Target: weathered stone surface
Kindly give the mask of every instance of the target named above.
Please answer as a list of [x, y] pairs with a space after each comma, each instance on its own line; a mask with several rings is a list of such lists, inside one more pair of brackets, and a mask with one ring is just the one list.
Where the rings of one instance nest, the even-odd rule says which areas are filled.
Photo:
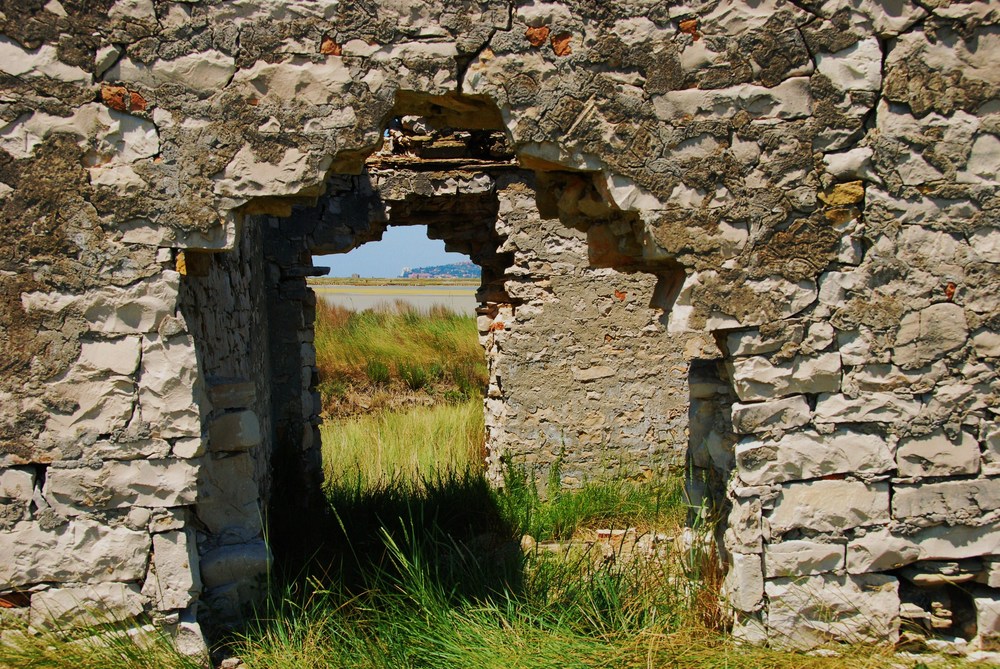
[[732, 407], [733, 430], [740, 434], [747, 434], [772, 430], [786, 430], [807, 424], [810, 419], [811, 411], [805, 397], [799, 395], [783, 399], [749, 404], [734, 403]]
[[183, 460], [137, 460], [139, 461], [106, 462], [98, 467], [50, 468], [43, 491], [50, 504], [62, 514], [77, 515], [94, 511], [134, 506], [155, 507], [171, 507], [194, 503], [196, 496], [197, 464]]
[[724, 583], [724, 589], [728, 601], [737, 610], [745, 612], [751, 612], [759, 609], [763, 605], [764, 583], [761, 556], [756, 554], [733, 553], [731, 557], [731, 562]]
[[250, 543], [223, 546], [203, 556], [201, 563], [201, 576], [206, 586], [212, 588], [232, 583], [260, 578], [266, 574], [272, 558], [266, 544], [261, 539]]
[[39, 311], [55, 314], [70, 312], [80, 313], [93, 331], [109, 334], [120, 333], [126, 334], [151, 332], [157, 329], [164, 318], [175, 313], [179, 275], [175, 272], [165, 271], [157, 278], [139, 282], [127, 288], [110, 287], [85, 295], [77, 295], [54, 293], [27, 293], [22, 296], [22, 303], [26, 312]]
[[783, 578], [767, 581], [765, 588], [769, 603], [768, 620], [772, 641], [786, 647], [809, 649], [827, 642], [832, 637], [859, 643], [894, 642], [899, 635], [899, 595], [897, 578], [876, 574], [858, 576], [837, 576], [824, 574], [802, 578]]
[[980, 462], [980, 450], [976, 438], [963, 430], [958, 441], [954, 442], [946, 436], [943, 430], [937, 430], [927, 435], [901, 439], [897, 445], [896, 458], [899, 475], [905, 477], [940, 476], [952, 476], [978, 473]]
[[930, 306], [918, 312], [913, 312], [903, 317], [897, 333], [893, 355], [893, 361], [905, 369], [923, 366], [964, 345], [968, 337], [968, 327], [963, 308], [953, 303], [938, 303]]
[[879, 474], [892, 470], [894, 463], [892, 453], [885, 440], [875, 435], [861, 433], [847, 429], [841, 429], [829, 435], [810, 431], [803, 431], [787, 434], [777, 440], [746, 439], [736, 445], [736, 460], [740, 479], [747, 485], [759, 485], [822, 477], [834, 474], [856, 473], [861, 474]]
[[995, 520], [977, 526], [955, 525], [937, 525], [903, 533], [886, 529], [871, 531], [848, 544], [848, 572], [855, 573], [892, 569], [919, 560], [941, 560], [964, 559], [983, 555], [1000, 554], [1000, 525]]
[[210, 449], [217, 452], [228, 451], [245, 451], [261, 443], [262, 437], [260, 430], [260, 423], [255, 413], [249, 410], [226, 413], [214, 419], [209, 426], [209, 435]]
[[139, 84], [151, 88], [172, 84], [176, 84], [202, 94], [209, 94], [218, 90], [228, 83], [237, 69], [232, 57], [218, 51], [209, 50], [168, 60], [156, 60], [148, 64], [136, 61], [127, 57], [121, 59], [105, 72], [104, 80], [120, 82], [127, 84]]
[[4, 498], [23, 501], [30, 500], [34, 492], [35, 480], [35, 472], [29, 468], [10, 468], [0, 470], [0, 498]]
[[873, 91], [879, 90], [882, 80], [881, 63], [882, 55], [878, 40], [874, 36], [860, 41], [849, 47], [832, 54], [818, 53], [816, 57], [816, 71], [829, 79], [834, 86], [844, 91], [858, 90]]
[[0, 589], [6, 590], [36, 583], [140, 581], [144, 576], [146, 562], [151, 542], [148, 534], [119, 527], [111, 527], [90, 519], [74, 519], [52, 529], [44, 529], [36, 522], [20, 522], [12, 530], [0, 532], [0, 553], [6, 557], [0, 564]]
[[152, 535], [153, 559], [141, 592], [153, 601], [158, 610], [163, 611], [185, 609], [197, 599], [201, 592], [202, 588], [197, 547], [187, 531], [167, 531]]
[[37, 630], [47, 629], [65, 630], [75, 627], [127, 622], [143, 612], [145, 601], [137, 585], [124, 583], [96, 583], [91, 585], [54, 588], [37, 593], [31, 596], [30, 625]]
[[1000, 478], [903, 485], [895, 485], [892, 503], [892, 515], [896, 519], [923, 526], [936, 525], [944, 523], [951, 525], [976, 525], [987, 514], [1000, 508]]
[[780, 535], [792, 529], [800, 528], [823, 532], [837, 532], [856, 527], [887, 523], [889, 519], [889, 488], [887, 483], [866, 484], [862, 482], [841, 480], [821, 480], [806, 482], [785, 484], [768, 519], [772, 535]]
[[206, 459], [199, 472], [196, 514], [211, 534], [236, 542], [244, 542], [256, 540], [262, 528], [261, 510], [258, 506], [258, 491], [253, 477], [254, 467], [253, 459], [245, 452], [234, 456]]
[[802, 540], [792, 540], [778, 543], [769, 544], [764, 551], [764, 569], [766, 578], [789, 577], [818, 574], [843, 569], [845, 565], [845, 545]]
[[855, 398], [842, 394], [831, 394], [823, 393], [817, 400], [814, 419], [816, 423], [845, 423], [876, 422], [889, 423], [906, 421], [915, 418], [921, 411], [922, 406], [919, 400], [911, 399], [892, 393], [859, 393]]
[[734, 361], [732, 374], [735, 390], [741, 401], [765, 400], [794, 394], [809, 393], [834, 392], [840, 389], [841, 373], [841, 362], [839, 353], [826, 353], [811, 357], [796, 357], [791, 361], [776, 364], [764, 357], [751, 357]]
[[994, 589], [978, 588], [972, 592], [973, 605], [975, 609], [977, 629], [977, 639], [982, 650], [1000, 650], [1000, 592]]
[[142, 419], [151, 425], [155, 434], [163, 438], [200, 436], [201, 432], [201, 410], [199, 405], [201, 385], [193, 339], [188, 334], [165, 338], [157, 334], [144, 336], [139, 393], [139, 403]]

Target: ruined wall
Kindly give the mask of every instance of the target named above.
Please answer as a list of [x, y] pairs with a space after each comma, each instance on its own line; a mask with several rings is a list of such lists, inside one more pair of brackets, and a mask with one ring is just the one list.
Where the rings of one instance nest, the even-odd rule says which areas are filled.
[[[2, 506], [0, 591], [20, 615], [56, 609], [48, 600], [107, 599], [123, 615], [159, 609], [162, 620], [194, 634], [198, 570], [190, 556], [207, 473], [242, 457], [212, 454], [211, 421], [268, 406], [258, 393], [224, 409], [210, 401], [210, 332], [188, 320], [176, 257], [181, 250], [205, 249], [232, 254], [251, 214], [281, 214], [320, 195], [328, 173], [357, 173], [400, 100], [493, 128], [501, 121], [525, 170], [594, 172], [603, 200], [628, 215], [633, 235], [612, 235], [624, 255], [682, 272], [679, 292], [659, 276], [668, 332], [712, 332], [727, 361], [691, 389], [712, 406], [715, 449], [699, 461], [709, 481], [725, 482], [729, 595], [744, 636], [808, 646], [825, 637], [895, 638], [902, 615], [991, 643], [1000, 632], [995, 556], [1000, 555], [996, 366], [1000, 345], [997, 316], [1000, 10], [991, 2], [864, 0], [657, 3], [623, 2], [290, 2], [105, 0], [74, 5], [39, 1], [4, 4], [0, 13], [0, 468]], [[178, 564], [176, 597], [159, 598], [153, 575]], [[238, 570], [217, 581], [238, 590], [254, 580]], [[570, 284], [576, 270], [553, 268], [553, 286]], [[949, 590], [957, 578], [969, 596]]]

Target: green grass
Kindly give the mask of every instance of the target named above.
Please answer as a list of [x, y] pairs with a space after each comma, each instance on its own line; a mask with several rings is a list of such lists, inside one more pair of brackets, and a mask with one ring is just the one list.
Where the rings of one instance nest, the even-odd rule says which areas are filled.
[[420, 311], [401, 302], [389, 309], [354, 312], [320, 301], [316, 304], [315, 343], [320, 380], [319, 388], [326, 413], [332, 416], [356, 413], [358, 409], [345, 400], [355, 394], [369, 397], [368, 405], [382, 406], [388, 394], [404, 395], [419, 392], [442, 400], [457, 401], [483, 396], [487, 380], [485, 357], [478, 340], [475, 317], [460, 315], [442, 308]]
[[483, 439], [483, 408], [480, 398], [456, 404], [441, 404], [429, 407], [418, 407], [406, 412], [381, 412], [328, 422], [321, 427], [324, 466], [328, 481], [357, 480], [372, 487], [382, 481], [402, 479], [415, 480], [434, 476], [449, 470], [462, 471], [481, 454]]

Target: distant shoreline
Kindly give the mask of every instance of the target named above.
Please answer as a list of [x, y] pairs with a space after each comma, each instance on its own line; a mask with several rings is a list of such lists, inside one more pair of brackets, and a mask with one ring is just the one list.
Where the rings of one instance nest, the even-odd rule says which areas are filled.
[[477, 278], [473, 279], [467, 278], [356, 278], [334, 277], [310, 277], [308, 281], [309, 285], [321, 286], [325, 285], [362, 286], [466, 286], [479, 287], [481, 281]]

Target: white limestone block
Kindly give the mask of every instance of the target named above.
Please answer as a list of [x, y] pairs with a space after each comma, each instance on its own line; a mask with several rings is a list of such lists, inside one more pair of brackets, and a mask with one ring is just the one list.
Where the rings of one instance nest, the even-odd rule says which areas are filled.
[[171, 270], [124, 288], [110, 286], [81, 295], [36, 292], [22, 294], [22, 305], [27, 312], [40, 311], [50, 313], [59, 313], [69, 310], [78, 311], [88, 323], [92, 331], [107, 334], [131, 334], [155, 331], [164, 318], [173, 315], [176, 308], [180, 274]]
[[835, 87], [843, 91], [861, 90], [866, 91], [879, 91], [882, 80], [882, 53], [877, 38], [870, 37], [860, 40], [851, 46], [832, 54], [818, 52], [815, 56], [817, 73], [827, 76]]
[[973, 333], [972, 340], [977, 354], [981, 357], [1000, 357], [1000, 334], [989, 329], [983, 328]]
[[884, 439], [876, 435], [859, 433], [849, 429], [841, 429], [828, 435], [809, 430], [798, 431], [786, 434], [777, 440], [746, 439], [736, 445], [736, 459], [740, 480], [749, 485], [759, 485], [822, 477], [833, 474], [850, 473], [881, 474], [894, 468], [893, 454]]
[[969, 236], [969, 243], [977, 255], [988, 262], [1000, 264], [1000, 228], [978, 228]]
[[282, 105], [293, 101], [297, 104], [328, 105], [344, 100], [347, 86], [353, 81], [350, 70], [341, 58], [329, 58], [318, 63], [300, 57], [278, 63], [269, 63], [260, 59], [252, 67], [239, 70], [233, 78], [231, 87], [273, 102]]
[[921, 367], [964, 345], [968, 337], [968, 327], [963, 307], [956, 304], [945, 302], [935, 304], [916, 312], [910, 312], [901, 319], [893, 351], [893, 362], [904, 368]]
[[858, 481], [836, 480], [819, 480], [784, 484], [768, 520], [773, 535], [779, 535], [793, 529], [805, 529], [822, 532], [839, 532], [850, 528], [889, 523], [889, 488], [886, 482], [868, 484]]
[[894, 487], [892, 503], [892, 514], [895, 519], [906, 520], [909, 524], [934, 525], [945, 523], [950, 525], [963, 524], [973, 525], [989, 512], [1000, 509], [1000, 478], [992, 479], [982, 479], [925, 483], [912, 485], [898, 484]]
[[134, 460], [130, 461], [105, 461], [100, 468], [85, 467], [73, 468], [50, 467], [43, 492], [52, 507], [64, 515], [73, 516], [93, 511], [134, 506], [153, 507], [175, 507], [193, 503], [196, 499], [197, 464], [188, 460]]
[[835, 392], [840, 389], [841, 373], [841, 359], [839, 353], [833, 352], [809, 357], [798, 356], [787, 362], [774, 363], [765, 357], [750, 357], [736, 360], [732, 362], [734, 388], [741, 401], [766, 400], [796, 394], [830, 392]]
[[254, 412], [249, 410], [225, 413], [214, 420], [209, 424], [209, 443], [211, 451], [246, 451], [261, 443], [262, 439], [259, 420]]
[[953, 476], [978, 473], [980, 463], [980, 449], [975, 436], [963, 431], [957, 443], [952, 442], [941, 429], [926, 435], [901, 439], [897, 446], [896, 458], [899, 475], [905, 477], [944, 476]]
[[0, 146], [17, 158], [25, 158], [31, 156], [35, 147], [53, 134], [60, 133], [72, 135], [80, 146], [93, 151], [93, 158], [100, 164], [126, 164], [154, 156], [159, 150], [159, 135], [154, 124], [144, 119], [117, 111], [97, 103], [91, 103], [75, 109], [72, 115], [65, 117], [51, 115], [41, 112], [23, 114], [0, 128]]
[[185, 530], [165, 532], [153, 535], [153, 561], [142, 590], [143, 594], [152, 599], [157, 609], [163, 611], [185, 609], [196, 600], [202, 589], [198, 553], [196, 544]]
[[981, 437], [983, 441], [982, 456], [982, 472], [986, 475], [996, 475], [1000, 474], [1000, 422], [993, 421], [983, 424]]
[[58, 58], [58, 48], [51, 44], [44, 44], [33, 50], [24, 49], [16, 42], [6, 37], [0, 37], [0, 72], [22, 79], [28, 79], [44, 77], [64, 82], [86, 85], [90, 83], [91, 75], [83, 69], [61, 62]]
[[824, 573], [842, 569], [845, 565], [845, 545], [804, 540], [794, 540], [766, 545], [764, 553], [764, 564], [766, 578], [787, 577], [794, 577]]
[[727, 333], [726, 338], [726, 347], [732, 356], [758, 355], [777, 351], [787, 342], [799, 343], [804, 336], [804, 326], [800, 323], [795, 323], [786, 328], [782, 336], [763, 336], [757, 328]]
[[666, 94], [653, 97], [653, 103], [658, 119], [665, 121], [671, 121], [683, 117], [706, 118], [728, 118], [740, 110], [745, 111], [756, 119], [779, 119], [788, 120], [806, 117], [812, 113], [812, 102], [808, 77], [792, 77], [771, 88], [752, 84], [743, 84], [723, 89], [711, 90], [689, 89], [672, 91]]
[[960, 182], [983, 183], [996, 185], [1000, 179], [998, 172], [998, 165], [1000, 165], [1000, 139], [991, 134], [984, 133], [979, 135], [973, 143], [965, 168], [956, 176], [956, 180]]
[[46, 421], [46, 430], [59, 438], [70, 439], [84, 435], [104, 435], [125, 427], [133, 415], [135, 404], [135, 384], [131, 378], [119, 376], [101, 380], [86, 380], [70, 374], [66, 379], [52, 383], [48, 389], [52, 397], [58, 398], [59, 404], [71, 407], [71, 411], [65, 412], [50, 411]]
[[979, 647], [983, 650], [1000, 650], [1000, 591], [983, 588], [977, 588], [971, 593], [976, 614], [977, 630], [977, 639]]
[[760, 553], [762, 549], [762, 509], [760, 500], [756, 497], [751, 499], [741, 500], [733, 504], [729, 514], [724, 536], [726, 549], [734, 552], [751, 553]]
[[145, 600], [137, 585], [129, 583], [95, 583], [89, 585], [55, 588], [32, 594], [30, 606], [30, 626], [38, 630], [53, 629], [63, 631], [70, 628], [124, 622], [143, 613]]
[[213, 588], [230, 583], [256, 579], [263, 576], [267, 573], [272, 557], [266, 544], [262, 539], [246, 543], [223, 546], [211, 551], [203, 556], [201, 562], [201, 574], [206, 587]]
[[878, 574], [869, 574], [860, 576], [823, 574], [801, 578], [783, 578], [766, 581], [765, 590], [769, 602], [768, 621], [771, 641], [777, 645], [805, 650], [821, 645], [834, 638], [853, 643], [894, 643], [899, 635], [899, 591], [897, 578]]
[[10, 531], [0, 531], [0, 555], [5, 556], [0, 562], [0, 589], [7, 590], [35, 583], [140, 581], [144, 576], [151, 541], [148, 533], [133, 531], [121, 526], [113, 527], [93, 520], [78, 518], [52, 529], [44, 529], [34, 522], [20, 522]]
[[107, 340], [87, 341], [81, 342], [81, 352], [77, 363], [81, 368], [98, 372], [106, 371], [114, 374], [127, 375], [133, 374], [138, 367], [141, 349], [141, 337], [134, 336]]
[[881, 182], [871, 163], [871, 158], [873, 154], [873, 149], [866, 147], [857, 147], [847, 151], [826, 153], [822, 159], [826, 167], [826, 171], [840, 180], [863, 179], [861, 180]]
[[207, 459], [203, 464], [198, 484], [198, 502], [195, 508], [196, 514], [209, 532], [233, 542], [248, 542], [258, 539], [262, 526], [259, 493], [255, 476], [254, 460], [247, 452], [230, 457]]
[[286, 195], [294, 195], [320, 181], [331, 161], [328, 157], [317, 163], [309, 158], [309, 155], [294, 147], [287, 148], [277, 163], [263, 161], [258, 158], [249, 144], [239, 150], [223, 171], [213, 176], [215, 183], [214, 190], [216, 194], [233, 197], [248, 197]]
[[758, 610], [763, 605], [764, 583], [761, 556], [757, 554], [732, 553], [730, 557], [730, 565], [724, 581], [724, 596], [730, 605], [739, 611], [750, 612]]
[[128, 57], [119, 60], [105, 72], [104, 79], [130, 85], [138, 84], [153, 88], [168, 84], [176, 84], [203, 94], [212, 94], [226, 86], [237, 69], [233, 58], [217, 50], [209, 50], [204, 52], [184, 55], [172, 60], [157, 60], [149, 64], [137, 62]]
[[896, 422], [910, 420], [919, 415], [923, 404], [918, 400], [886, 392], [860, 393], [854, 398], [840, 393], [823, 393], [818, 397], [814, 418], [815, 423]]
[[22, 501], [27, 501], [31, 499], [34, 491], [35, 481], [35, 474], [33, 469], [29, 468], [10, 468], [6, 469], [0, 469], [0, 498], [4, 498]]
[[764, 546], [764, 575], [768, 578], [807, 576], [811, 574], [820, 574], [844, 568], [846, 546], [842, 544], [829, 544], [799, 539]]
[[732, 420], [733, 430], [739, 434], [747, 434], [771, 430], [786, 430], [804, 425], [810, 421], [811, 412], [808, 403], [803, 395], [797, 395], [783, 399], [747, 404], [735, 402], [732, 406]]
[[952, 560], [1000, 554], [1000, 523], [995, 521], [977, 526], [957, 525], [937, 525], [903, 533], [886, 528], [870, 531], [864, 536], [853, 540], [848, 544], [847, 559], [849, 573], [860, 573], [893, 569], [920, 560]]
[[200, 378], [193, 337], [186, 335], [164, 338], [154, 333], [144, 337], [139, 390], [139, 401], [142, 419], [151, 425], [154, 435], [163, 438], [200, 436], [202, 431], [200, 402], [203, 402]]
[[894, 569], [919, 560], [921, 556], [920, 548], [912, 538], [892, 533], [887, 527], [868, 530], [865, 534], [850, 541], [847, 548], [847, 571], [855, 574]]

